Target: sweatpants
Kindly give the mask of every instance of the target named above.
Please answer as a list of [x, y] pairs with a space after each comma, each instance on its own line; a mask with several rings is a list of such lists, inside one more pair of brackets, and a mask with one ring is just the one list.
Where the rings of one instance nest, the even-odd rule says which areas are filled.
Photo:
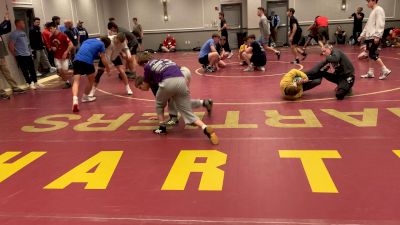
[[36, 83], [37, 81], [37, 77], [35, 68], [32, 56], [16, 56], [16, 59], [21, 70], [24, 76], [26, 83], [29, 84], [32, 82]]
[[337, 84], [336, 94], [336, 98], [339, 100], [343, 100], [345, 97], [350, 91], [354, 84], [355, 80], [355, 76], [353, 75], [344, 76], [340, 74], [328, 73], [330, 72], [322, 71], [317, 72], [319, 73], [315, 73], [310, 76], [308, 76], [311, 81], [305, 84], [303, 84], [303, 91], [306, 91], [311, 89], [321, 84], [322, 78], [324, 78], [329, 81], [333, 83]]
[[4, 57], [0, 57], [0, 76], [3, 76], [8, 83], [11, 87], [13, 90], [18, 89], [19, 89], [18, 86], [17, 82], [13, 79], [6, 63], [6, 61]]
[[156, 111], [158, 115], [164, 114], [164, 109], [168, 102], [170, 100], [174, 102], [176, 106], [177, 111], [181, 114], [186, 124], [192, 124], [199, 119], [192, 111], [191, 105], [191, 101], [188, 87], [187, 86], [185, 77], [175, 77], [173, 78], [168, 78], [163, 81], [159, 83], [159, 87], [156, 96]]
[[40, 66], [45, 70], [49, 70], [51, 66], [47, 55], [44, 49], [40, 50], [35, 50], [34, 53], [34, 62], [36, 71], [38, 71]]

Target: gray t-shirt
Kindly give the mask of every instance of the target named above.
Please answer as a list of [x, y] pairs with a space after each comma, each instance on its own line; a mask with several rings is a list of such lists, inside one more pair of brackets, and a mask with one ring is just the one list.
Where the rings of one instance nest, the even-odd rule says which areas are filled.
[[267, 36], [271, 34], [270, 31], [270, 25], [266, 16], [264, 15], [262, 16], [261, 17], [259, 23], [260, 32], [262, 36], [263, 37]]
[[15, 55], [18, 56], [31, 56], [31, 50], [30, 50], [28, 38], [25, 32], [24, 31], [16, 30], [10, 34], [10, 41], [13, 41], [15, 44]]

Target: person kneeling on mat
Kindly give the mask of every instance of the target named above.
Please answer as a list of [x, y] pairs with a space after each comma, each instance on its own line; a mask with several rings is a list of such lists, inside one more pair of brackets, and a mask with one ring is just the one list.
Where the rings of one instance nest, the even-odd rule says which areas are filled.
[[86, 87], [85, 92], [82, 98], [82, 102], [91, 102], [96, 100], [96, 97], [88, 96], [94, 84], [95, 80], [95, 68], [93, 64], [95, 59], [100, 56], [101, 61], [105, 66], [106, 72], [109, 73], [110, 69], [106, 57], [106, 49], [111, 45], [111, 40], [107, 37], [101, 37], [100, 40], [96, 39], [91, 39], [87, 40], [82, 44], [73, 64], [74, 71], [72, 91], [73, 97], [73, 104], [72, 109], [74, 113], [79, 112], [79, 99], [78, 101], [79, 84], [81, 76], [86, 75], [89, 81]]
[[255, 67], [258, 70], [265, 72], [266, 58], [266, 56], [264, 48], [261, 45], [256, 39], [255, 35], [251, 35], [247, 37], [248, 46], [244, 52], [242, 54], [242, 58], [244, 59], [248, 66], [249, 67], [244, 70], [244, 72], [253, 72]]
[[218, 64], [220, 60], [220, 56], [216, 48], [216, 44], [219, 43], [220, 38], [220, 34], [213, 34], [211, 39], [208, 40], [201, 48], [199, 55], [199, 62], [202, 66], [204, 71], [207, 72], [214, 72], [218, 70]]
[[144, 67], [144, 76], [136, 78], [144, 81], [142, 82], [137, 82], [136, 87], [143, 91], [148, 91], [151, 86], [158, 84], [159, 88], [156, 94], [156, 108], [159, 124], [159, 128], [153, 131], [156, 134], [167, 134], [167, 125], [164, 119], [164, 109], [168, 102], [170, 100], [174, 101], [177, 109], [182, 116], [186, 124], [188, 124], [201, 127], [204, 133], [214, 145], [219, 144], [219, 140], [213, 128], [209, 127], [205, 124], [192, 112], [190, 95], [186, 80], [179, 67], [177, 64], [167, 59], [153, 59], [150, 53], [147, 52], [139, 54], [138, 59], [139, 65]]
[[[310, 82], [304, 84], [303, 88], [308, 90], [313, 88], [319, 85], [320, 81], [315, 84], [313, 83], [319, 79], [324, 78], [329, 81], [338, 85], [336, 89], [336, 97], [338, 100], [342, 100], [348, 95], [352, 95], [352, 88], [354, 84], [355, 80], [354, 72], [355, 74], [354, 66], [348, 58], [342, 51], [338, 49], [334, 49], [332, 45], [328, 44], [322, 47], [322, 53], [326, 56], [326, 60], [319, 63], [311, 70], [306, 73]], [[331, 67], [335, 70], [333, 73], [328, 72]]]
[[[128, 77], [127, 76], [123, 64], [121, 57], [127, 60], [127, 61], [131, 60], [131, 54], [127, 42], [125, 34], [121, 32], [115, 36], [111, 36], [111, 44], [107, 51], [107, 56], [118, 70], [120, 78], [122, 79], [125, 89], [127, 95], [132, 95], [133, 93], [129, 85]], [[96, 76], [94, 85], [89, 96], [94, 96], [96, 89], [100, 82], [101, 77], [105, 71], [104, 72], [105, 66], [101, 60], [98, 65], [98, 71]]]

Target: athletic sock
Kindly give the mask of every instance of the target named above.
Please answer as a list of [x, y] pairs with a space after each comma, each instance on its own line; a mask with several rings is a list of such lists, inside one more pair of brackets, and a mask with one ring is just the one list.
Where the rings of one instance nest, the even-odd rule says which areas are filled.
[[202, 130], [205, 130], [207, 127], [207, 125], [202, 125], [201, 129], [202, 127]]
[[205, 106], [205, 101], [204, 100], [200, 100], [201, 105], [204, 106]]
[[382, 68], [382, 72], [384, 72], [388, 71], [387, 67], [385, 66], [383, 67]]
[[373, 68], [369, 68], [368, 74], [374, 74], [374, 69]]
[[79, 101], [77, 96], [73, 96], [73, 104], [78, 104]]
[[89, 94], [89, 96], [94, 96], [96, 91], [96, 87], [94, 86], [93, 86]]

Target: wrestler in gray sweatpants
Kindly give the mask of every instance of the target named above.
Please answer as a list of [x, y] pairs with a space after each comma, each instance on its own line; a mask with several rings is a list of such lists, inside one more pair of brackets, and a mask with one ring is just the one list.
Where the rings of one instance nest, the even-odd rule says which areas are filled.
[[157, 114], [164, 114], [164, 109], [168, 102], [170, 100], [174, 102], [177, 110], [183, 118], [186, 124], [191, 124], [200, 119], [192, 112], [191, 97], [190, 99], [189, 89], [187, 85], [185, 77], [174, 77], [172, 78], [168, 78], [159, 83], [159, 88], [156, 95], [156, 110]]

